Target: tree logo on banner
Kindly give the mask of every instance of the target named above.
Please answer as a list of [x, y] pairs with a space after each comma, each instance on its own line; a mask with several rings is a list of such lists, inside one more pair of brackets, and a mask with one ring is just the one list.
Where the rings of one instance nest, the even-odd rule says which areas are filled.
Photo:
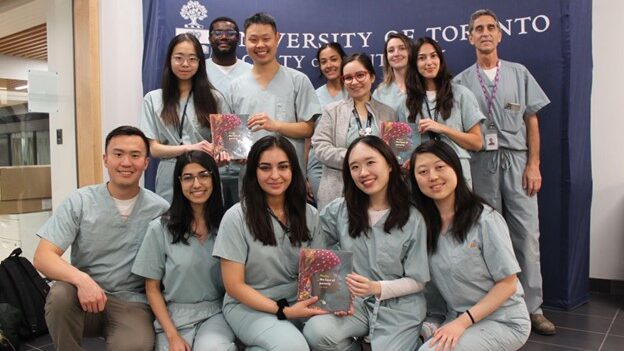
[[181, 17], [187, 20], [190, 20], [191, 22], [183, 25], [186, 28], [194, 28], [201, 29], [205, 26], [196, 22], [199, 20], [202, 20], [207, 17], [207, 11], [206, 7], [200, 4], [199, 1], [194, 1], [190, 0], [187, 4], [182, 6], [180, 13]]

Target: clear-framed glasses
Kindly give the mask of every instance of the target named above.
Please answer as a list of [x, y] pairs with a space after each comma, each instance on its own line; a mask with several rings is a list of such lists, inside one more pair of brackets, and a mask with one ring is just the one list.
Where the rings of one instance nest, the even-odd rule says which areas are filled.
[[176, 55], [172, 56], [172, 61], [176, 64], [180, 65], [186, 62], [191, 65], [195, 65], [199, 63], [199, 58], [196, 56], [190, 56], [186, 57], [181, 55]]
[[360, 82], [364, 81], [369, 74], [369, 72], [367, 71], [359, 71], [351, 75], [343, 75], [341, 78], [344, 83], [348, 84], [352, 83], [354, 79], [358, 82]]
[[214, 30], [210, 32], [210, 34], [217, 38], [223, 36], [230, 38], [233, 38], [237, 36], [238, 34], [239, 33], [235, 30]]
[[212, 172], [208, 170], [207, 170], [200, 172], [196, 175], [188, 174], [184, 174], [179, 177], [180, 182], [184, 185], [190, 185], [194, 183], [195, 179], [197, 179], [200, 183], [204, 184], [208, 182], [210, 180], [212, 180]]

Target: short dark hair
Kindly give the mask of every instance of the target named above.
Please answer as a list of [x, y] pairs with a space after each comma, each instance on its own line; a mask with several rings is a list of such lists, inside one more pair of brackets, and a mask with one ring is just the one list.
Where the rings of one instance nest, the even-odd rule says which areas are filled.
[[212, 192], [208, 200], [203, 207], [203, 218], [210, 234], [215, 234], [218, 230], [224, 211], [219, 170], [215, 160], [207, 153], [200, 151], [191, 151], [177, 157], [173, 175], [173, 197], [171, 205], [168, 211], [162, 216], [161, 220], [162, 224], [167, 226], [168, 230], [172, 236], [172, 245], [181, 242], [188, 245], [188, 239], [193, 231], [192, 224], [195, 222], [194, 215], [190, 202], [183, 194], [180, 178], [185, 167], [189, 164], [196, 163], [212, 173]]
[[244, 31], [246, 34], [247, 28], [253, 24], [257, 24], [270, 25], [276, 33], [277, 29], [276, 23], [274, 17], [269, 14], [265, 12], [260, 12], [255, 14], [254, 14], [246, 19], [244, 23]]
[[281, 149], [286, 155], [289, 161], [292, 174], [291, 182], [285, 193], [285, 208], [289, 230], [287, 234], [292, 245], [299, 245], [310, 240], [311, 236], [306, 221], [306, 191], [305, 178], [300, 167], [295, 149], [291, 142], [286, 138], [280, 135], [276, 136], [270, 135], [260, 139], [253, 144], [248, 154], [246, 171], [242, 181], [242, 198], [241, 203], [245, 216], [246, 223], [254, 239], [260, 241], [263, 245], [276, 246], [277, 242], [272, 224], [265, 193], [260, 186], [257, 177], [257, 170], [261, 156], [266, 151], [273, 148]]
[[137, 136], [141, 138], [145, 144], [147, 155], [150, 153], [149, 140], [141, 130], [133, 126], [123, 125], [116, 128], [109, 132], [105, 139], [105, 153], [112, 138], [119, 136]]
[[371, 77], [375, 75], [374, 67], [370, 58], [368, 54], [364, 53], [354, 53], [343, 59], [341, 66], [341, 75], [346, 64], [356, 61], [362, 64], [371, 76]]
[[488, 9], [480, 9], [476, 11], [470, 16], [470, 17], [468, 29], [468, 33], [471, 33], [474, 29], [474, 23], [476, 19], [482, 16], [489, 16], [493, 18], [495, 20], [497, 29], [500, 29], [500, 25], [498, 19], [496, 15], [492, 10]]
[[429, 253], [435, 253], [437, 248], [437, 244], [441, 229], [442, 223], [441, 217], [438, 209], [433, 200], [421, 192], [419, 187], [415, 178], [415, 163], [418, 155], [429, 153], [434, 155], [452, 168], [457, 178], [457, 185], [455, 189], [455, 203], [454, 208], [455, 212], [453, 220], [449, 228], [449, 232], [457, 242], [461, 243], [465, 241], [469, 231], [477, 221], [481, 214], [484, 208], [485, 200], [472, 192], [464, 179], [460, 160], [453, 148], [444, 142], [439, 140], [429, 140], [416, 148], [412, 154], [410, 160], [410, 180], [413, 196], [413, 200], [417, 208], [424, 217], [427, 229], [427, 247]]
[[212, 32], [214, 24], [218, 22], [229, 22], [233, 24], [234, 25], [234, 29], [238, 34], [239, 32], [239, 28], [237, 24], [232, 18], [224, 16], [221, 16], [216, 18], [210, 23], [209, 28], [209, 32]]
[[357, 187], [354, 180], [351, 175], [351, 171], [349, 165], [349, 157], [354, 147], [359, 144], [364, 144], [378, 151], [391, 168], [387, 188], [387, 198], [390, 205], [390, 212], [384, 224], [384, 231], [389, 234], [391, 229], [395, 227], [401, 229], [408, 222], [410, 209], [409, 190], [401, 174], [401, 168], [391, 148], [380, 138], [376, 136], [370, 135], [357, 138], [352, 142], [348, 148], [343, 162], [342, 171], [344, 187], [344, 196], [347, 208], [348, 216], [348, 230], [351, 237], [356, 238], [363, 234], [367, 236], [371, 227], [368, 213], [370, 202], [370, 197]]
[[319, 60], [319, 66], [320, 76], [322, 79], [323, 75], [323, 74], [320, 67], [320, 53], [324, 50], [329, 48], [335, 50], [341, 58], [342, 61], [346, 56], [346, 54], [340, 43], [334, 42], [329, 42], [321, 45], [318, 49], [316, 53], [316, 58], [318, 62]]

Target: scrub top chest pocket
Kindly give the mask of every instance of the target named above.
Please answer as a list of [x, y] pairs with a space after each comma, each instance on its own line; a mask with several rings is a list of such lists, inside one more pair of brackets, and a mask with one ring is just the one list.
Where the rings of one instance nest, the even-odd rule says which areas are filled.
[[276, 97], [276, 114], [275, 118], [280, 121], [295, 122], [299, 120], [296, 114], [294, 101], [295, 101], [294, 91], [280, 95]]
[[471, 283], [481, 279], [486, 280], [483, 272], [488, 272], [481, 250], [481, 243], [474, 240], [467, 240], [461, 244], [457, 245], [452, 251], [451, 256], [451, 263], [456, 268], [452, 270], [454, 277], [460, 281]]

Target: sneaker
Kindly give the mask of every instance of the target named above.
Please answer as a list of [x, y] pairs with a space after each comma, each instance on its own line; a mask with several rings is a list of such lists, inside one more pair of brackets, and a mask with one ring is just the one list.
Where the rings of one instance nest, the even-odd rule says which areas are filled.
[[550, 321], [542, 314], [530, 314], [531, 325], [534, 332], [543, 335], [556, 335], [556, 330], [555, 325]]

